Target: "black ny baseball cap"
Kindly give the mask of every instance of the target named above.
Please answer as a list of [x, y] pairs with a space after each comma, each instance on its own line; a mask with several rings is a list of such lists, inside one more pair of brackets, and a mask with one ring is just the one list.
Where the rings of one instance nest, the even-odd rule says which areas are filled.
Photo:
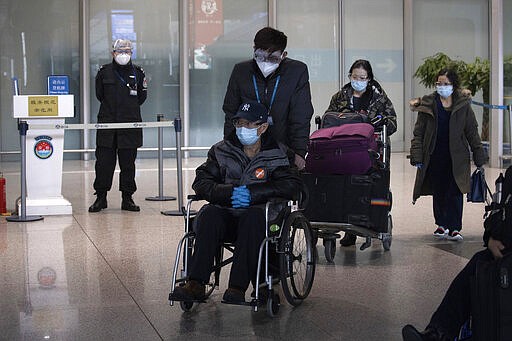
[[247, 103], [242, 103], [239, 108], [236, 114], [233, 118], [233, 120], [240, 119], [240, 118], [245, 119], [250, 122], [257, 122], [266, 123], [268, 119], [268, 110], [266, 106], [260, 103], [256, 102], [249, 102]]

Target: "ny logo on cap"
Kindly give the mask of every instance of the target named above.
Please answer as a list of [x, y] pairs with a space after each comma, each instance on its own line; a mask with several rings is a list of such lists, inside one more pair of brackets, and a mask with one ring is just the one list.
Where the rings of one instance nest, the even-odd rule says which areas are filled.
[[250, 104], [244, 104], [241, 110], [244, 111], [248, 111], [250, 108]]

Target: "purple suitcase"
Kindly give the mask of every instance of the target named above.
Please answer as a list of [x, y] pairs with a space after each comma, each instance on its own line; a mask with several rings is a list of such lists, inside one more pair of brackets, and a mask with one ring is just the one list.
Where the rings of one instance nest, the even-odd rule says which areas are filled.
[[356, 123], [320, 129], [312, 133], [309, 139], [308, 153], [306, 159], [306, 170], [314, 174], [365, 174], [371, 169], [375, 162], [375, 157], [377, 155], [377, 144], [374, 134], [374, 130], [373, 126], [367, 123]]

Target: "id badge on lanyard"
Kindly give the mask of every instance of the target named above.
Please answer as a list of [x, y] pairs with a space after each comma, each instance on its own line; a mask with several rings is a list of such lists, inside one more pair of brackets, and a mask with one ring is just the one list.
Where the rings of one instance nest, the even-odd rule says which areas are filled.
[[132, 96], [137, 96], [138, 92], [137, 94], [137, 85], [135, 84], [134, 88], [133, 88], [128, 85], [128, 86], [130, 89], [129, 93], [131, 97]]
[[[130, 78], [134, 78], [135, 82], [132, 86], [128, 83], [126, 83], [126, 85], [129, 89], [129, 95], [132, 96], [136, 96], [138, 95], [137, 86], [137, 80], [135, 72], [135, 69], [133, 69], [133, 65], [132, 67], [134, 74], [129, 76]], [[116, 71], [114, 71], [119, 79], [124, 83], [125, 81], [121, 75]]]
[[[273, 125], [273, 121], [270, 111], [271, 113], [272, 106], [275, 99], [276, 94], [280, 79], [280, 75], [279, 75], [276, 80], [273, 91], [269, 106], [267, 123], [270, 125]], [[253, 75], [253, 84], [258, 104], [259, 103], [261, 103], [258, 90], [256, 79], [255, 75]]]

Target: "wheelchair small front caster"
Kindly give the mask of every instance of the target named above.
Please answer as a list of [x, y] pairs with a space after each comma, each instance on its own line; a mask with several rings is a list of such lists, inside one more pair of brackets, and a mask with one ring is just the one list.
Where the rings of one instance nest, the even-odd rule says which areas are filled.
[[280, 298], [278, 294], [273, 291], [275, 290], [270, 290], [269, 295], [267, 301], [267, 315], [271, 317], [272, 317], [276, 316], [279, 310], [280, 306]]
[[193, 302], [189, 301], [180, 301], [180, 306], [183, 311], [186, 312], [190, 311], [193, 306]]
[[326, 259], [328, 263], [334, 263], [334, 260], [336, 252], [336, 239], [324, 239], [323, 242], [324, 248], [324, 252]]

